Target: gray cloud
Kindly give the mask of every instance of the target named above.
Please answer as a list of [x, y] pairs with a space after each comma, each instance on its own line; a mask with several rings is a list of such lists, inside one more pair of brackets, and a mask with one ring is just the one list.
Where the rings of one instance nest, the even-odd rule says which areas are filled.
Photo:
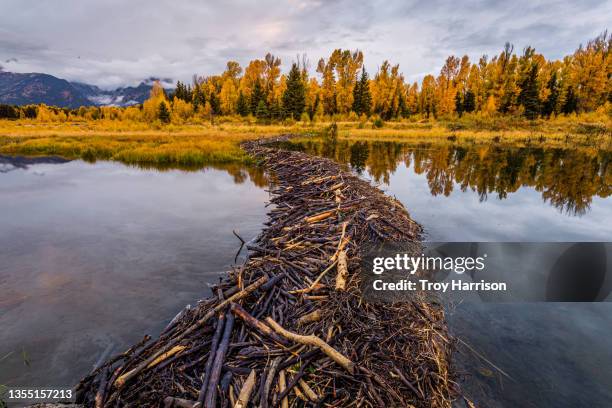
[[320, 57], [327, 57], [334, 48], [363, 49], [367, 69], [374, 72], [384, 59], [399, 64], [407, 79], [419, 79], [425, 74], [438, 72], [446, 56], [468, 54], [473, 61], [483, 54], [493, 55], [499, 52], [506, 41], [513, 42], [517, 51], [530, 44], [549, 58], [560, 58], [605, 29], [612, 11], [612, 2], [604, 0], [542, 0], [538, 1], [518, 0], [513, 2], [492, 0], [445, 1], [387, 0], [364, 1], [352, 0], [288, 0], [281, 4], [277, 1], [215, 0], [162, 0], [154, 3], [146, 0], [108, 0], [102, 1], [66, 0], [45, 1], [23, 0], [4, 0], [0, 23], [0, 61], [6, 61], [4, 70], [22, 72], [46, 72], [65, 78], [110, 87], [137, 83], [147, 77], [167, 77], [189, 81], [193, 73], [203, 75], [220, 72], [230, 58], [244, 65], [270, 51], [281, 58], [285, 69], [298, 54], [306, 53], [313, 66]]

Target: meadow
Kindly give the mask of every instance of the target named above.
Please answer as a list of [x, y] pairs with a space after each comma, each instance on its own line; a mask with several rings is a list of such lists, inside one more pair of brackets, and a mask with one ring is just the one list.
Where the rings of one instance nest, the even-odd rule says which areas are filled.
[[588, 146], [607, 150], [612, 149], [612, 124], [609, 115], [594, 114], [569, 117], [561, 116], [552, 120], [529, 120], [513, 117], [488, 118], [478, 115], [465, 115], [461, 118], [430, 120], [400, 120], [384, 122], [377, 120], [356, 120], [300, 121], [289, 120], [276, 124], [263, 124], [252, 118], [220, 117], [213, 123], [207, 122], [160, 125], [156, 123], [104, 119], [83, 121], [47, 122], [34, 119], [0, 120], [0, 154], [32, 156], [60, 156], [68, 159], [109, 160], [130, 164], [158, 166], [199, 166], [219, 164], [247, 164], [253, 161], [240, 147], [240, 142], [290, 133], [301, 135], [333, 133], [336, 137], [357, 140], [379, 140], [417, 142], [439, 142], [500, 143], [521, 145], [570, 146]]

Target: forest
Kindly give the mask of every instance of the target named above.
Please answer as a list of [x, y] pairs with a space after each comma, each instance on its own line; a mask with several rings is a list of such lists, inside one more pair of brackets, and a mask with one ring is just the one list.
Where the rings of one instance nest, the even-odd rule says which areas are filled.
[[316, 122], [372, 119], [374, 123], [407, 118], [421, 120], [477, 115], [483, 117], [508, 116], [530, 120], [597, 112], [609, 118], [612, 102], [612, 36], [605, 31], [560, 60], [548, 60], [529, 45], [519, 55], [510, 43], [506, 43], [500, 53], [491, 57], [484, 55], [477, 61], [470, 61], [469, 57], [448, 56], [437, 76], [427, 74], [421, 82], [407, 82], [398, 65], [385, 59], [372, 77], [366, 70], [362, 51], [335, 49], [328, 58], [321, 58], [316, 65], [316, 73], [312, 72], [307, 56], [298, 57], [288, 73], [281, 73], [281, 60], [270, 53], [263, 58], [250, 61], [244, 70], [237, 61], [229, 61], [224, 71], [218, 75], [194, 76], [191, 84], [177, 82], [175, 91], [167, 95], [159, 83], [152, 89], [151, 96], [144, 104], [125, 108], [113, 107], [84, 107], [74, 110], [43, 106], [16, 106], [0, 105], [0, 119], [36, 119], [43, 122], [109, 119], [164, 124], [178, 124], [214, 121], [214, 117], [250, 117], [263, 124], [290, 120]]

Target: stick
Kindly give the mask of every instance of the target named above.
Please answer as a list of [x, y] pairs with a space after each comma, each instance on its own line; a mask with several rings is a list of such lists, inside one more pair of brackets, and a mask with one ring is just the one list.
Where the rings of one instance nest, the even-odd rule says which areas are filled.
[[305, 315], [299, 318], [297, 322], [298, 325], [302, 325], [313, 322], [319, 321], [322, 317], [321, 312], [318, 308], [312, 312]]
[[330, 346], [325, 342], [319, 338], [313, 335], [304, 336], [286, 330], [270, 317], [266, 317], [266, 322], [279, 334], [288, 339], [298, 343], [317, 347], [334, 361], [347, 370], [350, 374], [354, 374], [355, 370], [355, 366], [353, 362]]
[[[279, 374], [279, 382], [278, 380], [279, 386], [279, 393], [282, 393], [281, 394], [285, 391], [286, 387], [286, 382], [285, 371], [281, 370]], [[284, 396], [281, 401], [281, 408], [289, 408], [288, 400], [286, 396]]]
[[198, 402], [180, 398], [170, 397], [166, 397], [164, 400], [164, 408], [171, 408], [175, 407], [184, 408], [198, 408], [201, 406]]
[[341, 291], [346, 290], [346, 281], [348, 277], [348, 272], [346, 252], [342, 249], [338, 254], [338, 262], [337, 267], [338, 273], [336, 279], [336, 290]]
[[318, 401], [320, 397], [319, 396], [303, 379], [300, 379], [299, 382], [300, 387], [301, 387], [304, 392], [304, 393], [308, 398], [309, 399], [314, 402]]
[[219, 311], [223, 309], [229, 304], [245, 297], [268, 281], [268, 276], [263, 276], [239, 292], [219, 304], [213, 308], [204, 316], [175, 338], [162, 347], [154, 354], [142, 362], [136, 367], [118, 378], [113, 385], [117, 388], [121, 388], [128, 381], [145, 369], [153, 361], [175, 345], [181, 340], [195, 331], [196, 329], [204, 324]]
[[256, 380], [256, 372], [253, 368], [250, 373], [241, 390], [237, 401], [233, 408], [245, 408], [250, 400], [251, 393], [255, 384]]
[[234, 317], [229, 311], [227, 314], [223, 337], [219, 345], [215, 358], [212, 369], [205, 400], [204, 405], [205, 408], [215, 408], [216, 404], [217, 389], [222, 367], [229, 344], [229, 342], [234, 323]]
[[201, 405], [203, 404], [212, 368], [212, 366], [221, 335], [223, 331], [225, 320], [225, 314], [220, 312], [219, 316], [216, 330], [214, 334], [209, 352], [208, 358], [206, 363], [205, 368], [202, 385], [199, 394], [197, 402]]
[[260, 398], [260, 408], [268, 408], [268, 398], [270, 390], [272, 386], [272, 383], [276, 374], [277, 368], [280, 362], [281, 358], [277, 356], [272, 362], [262, 390], [262, 394]]
[[274, 341], [280, 344], [287, 346], [289, 345], [287, 341], [278, 335], [268, 326], [251, 315], [243, 309], [240, 305], [236, 303], [231, 303], [230, 309], [232, 312], [249, 326], [264, 335], [270, 338]]
[[102, 371], [101, 376], [101, 378], [97, 393], [96, 392], [95, 401], [95, 408], [103, 408], [105, 398], [108, 372], [108, 367], [107, 367]]

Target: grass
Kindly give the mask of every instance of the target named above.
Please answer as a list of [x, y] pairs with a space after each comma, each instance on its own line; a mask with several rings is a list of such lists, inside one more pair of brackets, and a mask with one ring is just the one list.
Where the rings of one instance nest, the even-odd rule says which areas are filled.
[[[160, 126], [137, 122], [108, 120], [69, 122], [41, 122], [34, 120], [0, 121], [0, 154], [35, 156], [50, 155], [71, 159], [119, 161], [128, 164], [164, 167], [191, 167], [226, 164], [249, 164], [252, 160], [239, 146], [242, 141], [274, 136], [285, 133], [318, 133], [323, 131], [331, 124], [326, 122], [310, 123], [292, 122], [282, 125], [260, 125], [249, 122], [232, 121], [218, 122], [215, 126], [210, 123]], [[408, 120], [379, 123], [359, 121], [338, 122], [338, 137], [356, 140], [376, 140], [430, 142], [508, 143], [516, 145], [575, 146], [589, 146], [611, 150], [612, 132], [609, 117], [581, 118], [564, 118], [548, 121], [528, 121], [517, 118], [486, 118], [474, 115], [446, 120], [428, 121], [412, 121]]]
[[298, 126], [246, 126], [233, 124], [213, 126], [209, 125], [169, 127], [158, 129], [134, 127], [132, 123], [112, 122], [107, 126], [99, 122], [55, 124], [19, 121], [14, 122], [0, 121], [0, 154], [35, 156], [48, 155], [91, 161], [100, 160], [111, 160], [125, 163], [152, 166], [203, 166], [211, 164], [249, 163], [253, 160], [238, 146], [243, 141], [277, 135], [283, 133], [303, 133], [309, 130]]

